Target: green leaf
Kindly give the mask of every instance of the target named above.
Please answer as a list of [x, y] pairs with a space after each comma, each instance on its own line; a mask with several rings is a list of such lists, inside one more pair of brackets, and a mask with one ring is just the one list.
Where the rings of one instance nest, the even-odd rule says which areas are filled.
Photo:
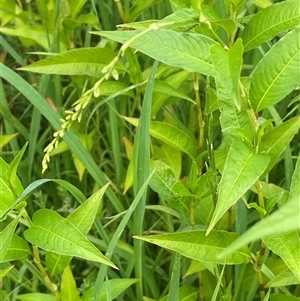
[[294, 231], [294, 232], [269, 236], [264, 238], [263, 241], [272, 252], [280, 256], [289, 268], [294, 274], [300, 282], [300, 239], [298, 231]]
[[300, 63], [300, 43], [297, 41], [300, 33], [300, 27], [298, 27], [285, 35], [282, 39], [273, 46], [261, 60], [256, 67], [253, 73], [249, 97], [253, 107], [256, 112], [273, 105], [280, 101], [293, 90], [300, 81], [299, 65]]
[[12, 239], [6, 253], [4, 257], [3, 262], [7, 262], [17, 260], [23, 259], [31, 253], [28, 243], [25, 240], [20, 237], [16, 235], [13, 235]]
[[[19, 70], [29, 71], [39, 73], [53, 74], [70, 75], [86, 75], [90, 76], [99, 77], [102, 75], [102, 69], [107, 65], [114, 59], [115, 55], [111, 50], [104, 48], [82, 48], [68, 51], [39, 61], [27, 66], [19, 68]], [[115, 66], [117, 70], [126, 70], [125, 66], [119, 60]]]
[[66, 219], [62, 217], [57, 213], [48, 209], [41, 209], [34, 213], [33, 218], [33, 226], [26, 230], [24, 233], [25, 238], [31, 243], [47, 251], [69, 256], [75, 256], [87, 260], [89, 260], [105, 264], [115, 268], [117, 267], [102, 255], [102, 253], [93, 245], [86, 238], [80, 231], [80, 230], [73, 225]]
[[[176, 183], [176, 179], [174, 174], [170, 167], [165, 164], [160, 162], [155, 173], [154, 174], [150, 182], [151, 189], [158, 193], [169, 205], [180, 212], [184, 212], [188, 210], [186, 205], [182, 196], [175, 192], [171, 187]], [[152, 164], [153, 164], [158, 162], [153, 161]]]
[[109, 96], [115, 93], [120, 92], [122, 92], [118, 95], [126, 95], [131, 97], [134, 98], [134, 94], [132, 90], [128, 90], [129, 86], [124, 83], [119, 81], [106, 81], [102, 83], [101, 84], [98, 89], [99, 89], [99, 95], [102, 96], [106, 95]]
[[[179, 298], [176, 300], [185, 301], [196, 301], [198, 298], [198, 292], [195, 287], [184, 285], [179, 288]], [[167, 295], [162, 298], [158, 300], [160, 301], [167, 301], [170, 294]], [[174, 300], [176, 299], [171, 299]], [[150, 299], [149, 301], [151, 301]]]
[[242, 61], [242, 47], [241, 40], [237, 40], [233, 48], [227, 52], [219, 45], [215, 45], [211, 47], [211, 55], [217, 74], [216, 79], [218, 103], [220, 112], [221, 112], [220, 121], [225, 140], [229, 147], [237, 137], [240, 137], [251, 145], [253, 141], [255, 130], [251, 121], [251, 114], [246, 109], [244, 104], [240, 100], [239, 85], [240, 73]]
[[[8, 268], [2, 269], [0, 271], [0, 279], [2, 279], [15, 267], [12, 265], [10, 266], [6, 267]], [[1, 297], [1, 292], [0, 295]]]
[[279, 294], [271, 294], [270, 297], [270, 301], [299, 301], [299, 298], [295, 296]]
[[179, 300], [179, 289], [180, 271], [180, 254], [176, 253], [175, 254], [175, 258], [173, 262], [173, 266], [171, 276], [169, 290], [168, 298], [167, 301], [170, 301]]
[[[166, 78], [163, 82], [171, 86], [175, 89], [177, 90], [181, 84], [185, 81], [190, 74], [189, 72], [185, 71], [181, 71], [174, 74], [173, 74]], [[152, 109], [151, 114], [152, 116], [156, 114], [163, 105], [166, 100], [170, 96], [163, 94], [159, 94], [157, 93], [153, 95], [152, 105]]]
[[270, 159], [269, 165], [264, 174], [264, 175], [272, 169], [272, 168], [277, 162], [280, 156], [289, 144], [299, 129], [300, 125], [300, 116], [296, 116], [290, 119], [274, 128], [270, 131], [264, 134], [261, 139], [260, 149], [260, 153], [265, 153], [269, 155]]
[[183, 278], [193, 274], [196, 273], [201, 272], [201, 271], [206, 269], [205, 265], [200, 261], [194, 260], [192, 260], [190, 265], [188, 269], [183, 277]]
[[160, 160], [171, 168], [174, 173], [176, 179], [179, 180], [181, 173], [181, 155], [180, 151], [172, 147], [167, 144], [162, 144], [161, 148], [155, 145], [154, 146], [154, 159]]
[[219, 256], [226, 256], [230, 254], [239, 248], [251, 242], [268, 236], [277, 234], [277, 235], [294, 231], [300, 229], [299, 217], [300, 211], [300, 204], [298, 196], [296, 196], [276, 211], [262, 220], [260, 221], [248, 230], [224, 251]]
[[[191, 158], [195, 158], [197, 154], [197, 144], [196, 140], [191, 137], [190, 135], [176, 127], [168, 123], [155, 121], [150, 121], [150, 135], [155, 138], [162, 140], [165, 143], [179, 150], [188, 154]], [[138, 125], [139, 119], [135, 118], [125, 117], [123, 116], [124, 119], [136, 127]]]
[[76, 17], [84, 5], [87, 1], [88, 0], [70, 0], [70, 4], [71, 16], [72, 19], [76, 19]]
[[299, 281], [295, 275], [290, 269], [287, 269], [277, 275], [269, 281], [266, 285], [266, 287], [280, 287], [284, 286], [293, 285], [299, 284]]
[[128, 22], [132, 22], [136, 20], [140, 14], [144, 13], [143, 12], [157, 3], [161, 1], [162, 0], [135, 0], [133, 5], [131, 6], [130, 10], [126, 13], [125, 20]]
[[237, 264], [249, 262], [250, 258], [250, 252], [248, 248], [243, 248], [224, 259], [220, 259], [217, 255], [238, 237], [237, 233], [222, 231], [212, 231], [207, 237], [205, 234], [205, 229], [201, 230], [196, 230], [177, 233], [159, 235], [134, 237], [157, 245], [170, 250], [175, 251], [182, 255], [192, 259], [221, 264]]
[[[130, 286], [138, 281], [138, 279], [134, 279], [119, 278], [115, 279], [110, 279], [107, 284], [107, 281], [104, 282], [98, 299], [95, 300], [100, 301], [107, 301], [107, 298], [106, 285], [108, 285], [110, 289], [111, 297], [114, 299], [123, 292]], [[93, 287], [86, 291], [87, 292], [83, 295], [82, 300], [84, 301], [88, 301], [92, 300], [93, 293], [94, 287]]]
[[293, 173], [291, 185], [290, 190], [289, 199], [293, 199], [292, 198], [300, 195], [300, 157], [298, 157], [295, 168]]
[[[0, 177], [0, 196], [1, 194], [0, 203], [0, 215], [1, 213], [0, 221], [10, 209], [13, 204], [14, 204], [15, 198], [14, 192], [9, 182], [9, 181], [2, 177]], [[0, 158], [1, 161], [3, 159], [1, 158]], [[3, 165], [2, 163], [2, 165], [1, 168]]]
[[[241, 36], [243, 40], [245, 52], [257, 47], [263, 43], [270, 40], [274, 37], [279, 33], [287, 31], [298, 25], [300, 21], [299, 0], [287, 0], [270, 6], [262, 10], [253, 16], [247, 24]], [[266, 0], [260, 1], [266, 3]]]
[[139, 51], [144, 53], [153, 58], [171, 66], [179, 67], [190, 72], [198, 72], [207, 75], [214, 75], [215, 71], [211, 63], [209, 55], [209, 48], [217, 42], [203, 35], [190, 33], [181, 33], [166, 29], [159, 30], [144, 32], [140, 30], [128, 31], [109, 31], [91, 32], [93, 33], [121, 43], [127, 42], [131, 39], [130, 47], [131, 46]]
[[208, 234], [213, 228], [217, 222], [234, 203], [248, 191], [251, 187], [257, 181], [268, 165], [270, 158], [265, 155], [254, 154], [243, 142], [236, 140], [230, 149], [226, 161], [220, 184], [219, 184], [217, 204], [211, 221], [207, 231]]
[[[28, 39], [34, 43], [36, 43], [41, 46], [47, 51], [50, 52], [51, 50], [49, 46], [49, 40], [53, 42], [53, 33], [47, 32], [40, 26], [24, 26], [24, 22], [20, 27], [16, 28], [0, 27], [0, 32], [6, 35], [11, 36]], [[59, 47], [61, 51], [65, 51], [68, 49], [67, 48], [64, 42], [60, 41], [59, 43]]]
[[15, 137], [19, 134], [17, 133], [13, 134], [7, 135], [0, 135], [0, 149], [1, 149]]
[[194, 104], [196, 104], [196, 102], [191, 98], [184, 93], [179, 91], [176, 89], [171, 85], [163, 81], [157, 81], [154, 87], [154, 92], [157, 93], [161, 94], [166, 95], [169, 97], [174, 97], [182, 99], [185, 99]]
[[76, 283], [71, 270], [69, 266], [67, 266], [64, 270], [62, 277], [61, 286], [61, 300], [64, 301], [79, 301], [82, 299], [79, 297], [79, 293], [76, 286]]
[[17, 298], [18, 300], [25, 301], [55, 301], [57, 300], [55, 296], [54, 295], [50, 295], [41, 293], [30, 293], [28, 294], [18, 295]]
[[1, 232], [0, 233], [1, 248], [0, 249], [0, 263], [2, 263], [4, 261], [5, 257], [6, 254], [10, 245], [17, 225], [20, 217], [17, 217]]
[[241, 109], [241, 102], [239, 92], [239, 83], [240, 75], [242, 64], [243, 59], [242, 58], [243, 48], [241, 39], [238, 39], [230, 50], [226, 52], [220, 44], [216, 44], [211, 47], [211, 55], [215, 68], [217, 75], [217, 80], [221, 86], [225, 89], [228, 95], [230, 95], [232, 100], [239, 112]]
[[[109, 184], [108, 182], [106, 185], [96, 192], [87, 200], [83, 203], [74, 211], [69, 215], [66, 219], [77, 228], [78, 228], [81, 233], [85, 235], [91, 228], [97, 214], [101, 200]], [[49, 271], [51, 275], [55, 275], [59, 273], [64, 270], [71, 261], [72, 257], [66, 256], [59, 254], [47, 252], [46, 257], [46, 264]]]

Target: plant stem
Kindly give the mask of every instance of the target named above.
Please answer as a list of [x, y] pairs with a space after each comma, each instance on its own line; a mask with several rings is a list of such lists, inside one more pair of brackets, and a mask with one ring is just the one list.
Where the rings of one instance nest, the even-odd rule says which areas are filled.
[[120, 0], [115, 0], [115, 2], [117, 6], [120, 17], [123, 23], [126, 23], [125, 16], [125, 14]]

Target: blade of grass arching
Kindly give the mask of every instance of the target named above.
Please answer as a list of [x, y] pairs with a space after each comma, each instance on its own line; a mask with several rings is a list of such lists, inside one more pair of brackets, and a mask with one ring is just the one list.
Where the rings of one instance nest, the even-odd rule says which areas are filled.
[[[133, 156], [134, 174], [134, 190], [135, 194], [139, 191], [149, 174], [150, 170], [150, 124], [152, 100], [154, 85], [155, 73], [158, 65], [158, 61], [155, 61], [151, 71], [145, 92], [139, 123], [134, 141], [134, 152]], [[142, 249], [142, 240], [135, 240], [134, 243], [135, 277], [140, 280], [136, 285], [136, 290], [137, 300], [143, 300], [143, 272], [142, 268], [144, 259]], [[141, 201], [134, 212], [133, 221], [133, 235], [142, 235], [143, 231], [143, 223], [147, 194], [146, 190]]]
[[175, 255], [171, 277], [170, 281], [169, 292], [167, 301], [179, 301], [179, 288], [180, 270], [180, 254], [176, 252]]
[[[14, 86], [36, 107], [52, 125], [56, 131], [60, 129], [60, 122], [61, 116], [55, 111], [51, 107], [45, 100], [34, 88], [18, 75], [13, 71], [8, 68], [8, 67], [1, 63], [0, 68], [2, 72], [0, 76]], [[90, 154], [84, 147], [74, 132], [70, 131], [71, 132], [66, 133], [63, 138], [66, 142], [71, 150], [85, 166], [88, 171], [98, 184], [102, 187], [108, 181], [104, 173], [100, 170]], [[106, 192], [107, 197], [108, 197], [118, 212], [122, 212], [124, 210], [123, 206], [111, 188], [109, 187]]]
[[[141, 199], [144, 195], [147, 190], [148, 185], [152, 177], [156, 170], [157, 166], [156, 166], [149, 176], [144, 182], [126, 213], [123, 218], [115, 232], [110, 242], [105, 255], [107, 259], [111, 259], [120, 237], [125, 228], [128, 223], [131, 216], [136, 209], [139, 204]], [[107, 271], [108, 266], [102, 264], [98, 273], [95, 285], [93, 296], [93, 300], [98, 300], [101, 290]], [[141, 298], [136, 300], [142, 300]]]
[[5, 39], [2, 34], [1, 36], [0, 34], [0, 46], [1, 44], [3, 48], [7, 50], [7, 51], [16, 61], [18, 63], [22, 66], [24, 66], [26, 65], [26, 61], [23, 60], [23, 59], [16, 51]]
[[111, 138], [111, 150], [113, 158], [116, 177], [116, 181], [118, 189], [121, 190], [121, 185], [123, 176], [123, 172], [122, 157], [120, 141], [121, 141], [120, 133], [119, 129], [120, 121], [118, 116], [116, 110], [115, 100], [113, 99], [108, 103], [109, 105], [109, 123]]

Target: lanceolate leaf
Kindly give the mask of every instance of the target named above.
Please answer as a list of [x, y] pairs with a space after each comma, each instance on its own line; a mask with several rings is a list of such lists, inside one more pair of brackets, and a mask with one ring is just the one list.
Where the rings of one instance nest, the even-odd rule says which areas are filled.
[[284, 1], [270, 6], [261, 11], [254, 16], [247, 24], [241, 36], [243, 40], [244, 44], [244, 50], [247, 51], [257, 47], [264, 42], [269, 40], [279, 33], [284, 32], [298, 25], [299, 25], [300, 19], [299, 0], [290, 0], [288, 1]]
[[25, 257], [30, 254], [30, 249], [28, 244], [25, 240], [20, 237], [16, 235], [13, 235], [11, 242], [4, 257], [3, 262], [5, 262], [23, 259]]
[[62, 276], [61, 289], [61, 297], [62, 301], [79, 301], [82, 299], [79, 297], [79, 293], [77, 289], [75, 280], [70, 267], [68, 266], [67, 266], [64, 271]]
[[290, 189], [289, 199], [293, 199], [292, 198], [300, 195], [300, 157], [298, 157], [294, 171], [292, 178], [292, 181]]
[[274, 253], [280, 256], [297, 278], [300, 283], [300, 237], [298, 231], [293, 231], [295, 232], [288, 233], [269, 236], [264, 238], [263, 240], [269, 249]]
[[165, 29], [160, 29], [162, 30], [149, 31], [141, 35], [142, 31], [141, 30], [129, 31], [109, 31], [91, 32], [94, 34], [100, 35], [112, 40], [122, 43], [124, 43], [137, 36], [140, 35], [139, 37], [133, 40], [130, 46], [148, 55], [153, 58], [171, 66], [180, 67], [190, 72], [198, 72], [207, 75], [214, 75], [215, 72], [210, 60], [209, 54], [209, 50], [212, 45], [216, 43], [215, 41], [203, 35], [191, 33], [183, 33]]
[[46, 294], [40, 293], [28, 293], [30, 294], [26, 294], [18, 295], [17, 298], [18, 300], [23, 301], [37, 301], [35, 300], [44, 301], [55, 301], [58, 299], [53, 295]]
[[16, 218], [1, 232], [0, 233], [0, 240], [1, 244], [0, 253], [0, 263], [3, 262], [8, 249], [14, 234], [15, 229], [18, 223], [19, 218], [20, 217]]
[[[197, 141], [185, 132], [172, 125], [168, 123], [161, 122], [155, 121], [150, 121], [150, 135], [156, 138], [161, 140], [167, 144], [179, 150], [188, 154], [191, 158], [195, 158], [197, 154]], [[138, 118], [123, 117], [124, 119], [135, 126], [139, 125], [138, 124]]]
[[243, 248], [224, 259], [219, 259], [218, 254], [223, 250], [239, 236], [236, 233], [223, 231], [212, 231], [208, 236], [204, 235], [206, 230], [195, 230], [183, 232], [168, 234], [148, 236], [143, 236], [134, 237], [157, 245], [170, 250], [175, 251], [184, 256], [197, 260], [222, 264], [237, 264], [247, 262], [250, 260], [250, 252], [248, 248]]
[[217, 74], [217, 79], [230, 96], [236, 107], [240, 110], [241, 108], [239, 90], [239, 81], [242, 64], [242, 56], [243, 48], [241, 39], [238, 39], [233, 46], [229, 51], [225, 51], [223, 47], [219, 44], [213, 45], [211, 49], [211, 54], [212, 58]]
[[[109, 184], [108, 183], [94, 194], [67, 217], [67, 220], [72, 224], [79, 229], [81, 233], [85, 235], [90, 229], [93, 223], [95, 218], [98, 211], [99, 205], [106, 190]], [[49, 271], [51, 275], [55, 275], [63, 271], [68, 265], [72, 258], [64, 255], [48, 252], [46, 254], [46, 264]]]
[[296, 196], [289, 201], [275, 212], [265, 218], [256, 224], [251, 228], [247, 231], [226, 249], [220, 256], [226, 256], [230, 254], [242, 246], [247, 244], [252, 241], [269, 236], [270, 235], [277, 234], [277, 235], [294, 231], [300, 229], [299, 217], [300, 211], [300, 205], [299, 198], [300, 197]]
[[261, 59], [253, 73], [249, 96], [253, 107], [257, 112], [261, 110], [277, 103], [293, 90], [300, 81], [299, 65], [300, 63], [300, 42], [299, 44], [300, 27], [297, 27], [286, 35], [269, 50], [265, 56]]
[[250, 189], [253, 184], [257, 181], [268, 165], [269, 157], [265, 155], [254, 154], [243, 142], [236, 140], [230, 149], [226, 161], [218, 191], [218, 198], [216, 207], [211, 221], [207, 231], [208, 234], [218, 221], [233, 204], [244, 194]]
[[[34, 63], [28, 66], [23, 67], [18, 69], [39, 73], [53, 74], [72, 75], [86, 75], [98, 77], [102, 76], [102, 71], [103, 67], [107, 65], [114, 59], [115, 55], [111, 50], [104, 48], [84, 48], [80, 49], [76, 49], [65, 52], [52, 57], [47, 58]], [[121, 70], [126, 70], [124, 65], [119, 61], [116, 65], [116, 69]]]
[[271, 170], [271, 169], [276, 163], [278, 159], [293, 138], [296, 133], [299, 129], [300, 125], [300, 116], [297, 116], [285, 122], [276, 127], [262, 136], [260, 148], [260, 153], [267, 153], [271, 158], [267, 169], [264, 174]]
[[36, 245], [44, 250], [64, 255], [75, 256], [85, 259], [105, 264], [116, 268], [115, 265], [105, 258], [97, 248], [89, 242], [85, 236], [73, 225], [67, 220], [54, 211], [47, 209], [40, 209], [33, 216], [33, 226], [24, 232], [25, 238], [31, 243]]

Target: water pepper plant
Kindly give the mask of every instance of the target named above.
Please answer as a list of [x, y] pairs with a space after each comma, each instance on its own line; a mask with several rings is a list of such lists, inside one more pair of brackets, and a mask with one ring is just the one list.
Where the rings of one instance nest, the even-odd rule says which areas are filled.
[[[58, 21], [50, 44], [59, 52], [17, 69], [43, 75], [40, 79], [44, 86], [38, 91], [17, 73], [3, 64], [1, 77], [27, 98], [33, 106], [36, 114], [42, 114], [54, 128], [53, 140], [45, 145], [38, 181], [32, 181], [25, 190], [16, 172], [25, 152], [25, 145], [9, 164], [1, 158], [1, 263], [2, 295], [5, 300], [141, 300], [149, 301], [160, 300], [292, 301], [300, 298], [300, 201], [299, 117], [300, 51], [300, 13], [298, 0], [275, 1], [245, 0], [193, 0], [145, 1], [137, 0], [132, 3], [128, 1], [110, 1], [119, 16], [119, 24], [110, 31], [101, 12], [104, 8], [100, 1], [68, 1], [56, 1], [57, 11], [64, 2], [69, 5], [62, 24]], [[55, 206], [36, 209], [30, 203], [33, 190], [51, 181], [72, 194], [76, 208], [62, 214]], [[86, 34], [96, 44], [74, 48], [70, 27], [83, 7], [90, 8], [92, 17], [97, 14], [97, 4], [100, 9], [100, 21], [97, 28], [88, 16], [90, 27]], [[88, 200], [71, 179], [50, 179], [51, 169], [71, 168], [74, 163], [72, 174], [86, 191], [93, 180], [93, 192]], [[54, 76], [57, 91], [63, 91], [58, 104], [44, 101], [50, 89], [48, 74]], [[18, 272], [22, 276], [22, 287], [9, 292]], [[2, 27], [1, 33], [11, 35], [16, 28]], [[64, 40], [59, 40], [59, 32], [69, 28]], [[168, 14], [160, 15], [166, 5], [171, 6]], [[60, 155], [68, 160], [54, 164]], [[3, 137], [8, 141], [16, 137], [12, 135]], [[108, 202], [100, 202], [105, 193]], [[33, 284], [32, 277], [36, 277], [39, 284]], [[68, 81], [60, 83], [64, 76]], [[20, 39], [25, 37], [15, 32]]]

